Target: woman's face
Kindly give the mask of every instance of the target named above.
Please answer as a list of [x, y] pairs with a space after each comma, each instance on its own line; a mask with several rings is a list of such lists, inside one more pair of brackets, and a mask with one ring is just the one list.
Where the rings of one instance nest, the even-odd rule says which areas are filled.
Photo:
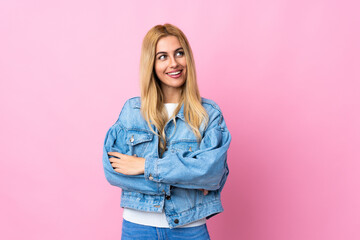
[[182, 85], [186, 82], [186, 59], [184, 51], [180, 44], [178, 38], [174, 36], [168, 36], [160, 39], [157, 44], [156, 48], [155, 57], [155, 72], [157, 76], [160, 81], [161, 88], [170, 90], [169, 88], [180, 90]]

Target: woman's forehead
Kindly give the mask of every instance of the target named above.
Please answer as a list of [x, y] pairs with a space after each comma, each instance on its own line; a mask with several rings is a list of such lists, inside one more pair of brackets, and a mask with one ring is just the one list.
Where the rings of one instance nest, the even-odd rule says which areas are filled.
[[175, 36], [167, 36], [160, 39], [159, 40], [156, 46], [156, 51], [159, 52], [165, 52], [174, 51], [179, 48], [182, 47], [177, 37]]

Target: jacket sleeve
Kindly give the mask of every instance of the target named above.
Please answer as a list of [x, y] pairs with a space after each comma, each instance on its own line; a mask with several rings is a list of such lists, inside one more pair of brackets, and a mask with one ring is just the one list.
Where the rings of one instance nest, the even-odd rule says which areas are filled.
[[146, 180], [143, 175], [126, 175], [116, 172], [111, 165], [109, 159], [108, 152], [115, 152], [126, 153], [128, 147], [125, 142], [125, 129], [121, 127], [118, 123], [115, 123], [108, 131], [105, 138], [103, 150], [103, 165], [106, 179], [111, 185], [119, 187], [125, 190], [138, 192], [146, 194], [155, 195], [159, 195], [163, 194], [162, 190], [164, 190], [165, 186], [164, 184], [160, 184], [155, 182]]
[[156, 158], [152, 157], [146, 158], [145, 165], [145, 178], [156, 182], [169, 184], [178, 187], [194, 189], [219, 190], [221, 191], [224, 186], [226, 180], [229, 173], [227, 162], [227, 153], [231, 140], [231, 136], [227, 128], [224, 120], [222, 114], [219, 114], [209, 125], [200, 144], [199, 149], [186, 156], [180, 152], [172, 152], [162, 158]]

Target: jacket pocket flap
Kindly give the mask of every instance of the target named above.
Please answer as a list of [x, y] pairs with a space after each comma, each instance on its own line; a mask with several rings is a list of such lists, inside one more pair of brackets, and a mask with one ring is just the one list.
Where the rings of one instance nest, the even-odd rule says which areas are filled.
[[126, 138], [126, 142], [127, 144], [132, 146], [136, 145], [140, 143], [152, 141], [153, 137], [153, 134], [147, 132], [133, 131], [129, 131]]
[[199, 149], [199, 145], [197, 141], [198, 140], [187, 139], [186, 140], [182, 140], [172, 141], [170, 145], [171, 145], [171, 148], [177, 151], [186, 151], [191, 152], [195, 151]]

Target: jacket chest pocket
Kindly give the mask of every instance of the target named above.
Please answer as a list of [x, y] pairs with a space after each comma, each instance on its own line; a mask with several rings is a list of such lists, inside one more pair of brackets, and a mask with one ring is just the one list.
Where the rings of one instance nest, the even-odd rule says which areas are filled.
[[170, 147], [170, 148], [172, 152], [178, 152], [182, 154], [182, 156], [186, 156], [184, 157], [191, 155], [191, 154], [199, 149], [199, 142], [198, 144], [197, 140], [187, 139], [183, 139], [185, 140], [176, 140], [171, 142]]
[[151, 143], [153, 139], [153, 134], [147, 132], [139, 131], [128, 131], [126, 138], [126, 142], [129, 147], [129, 151], [130, 151], [129, 155], [133, 155], [135, 154], [139, 157], [143, 157], [146, 153], [147, 149]]

